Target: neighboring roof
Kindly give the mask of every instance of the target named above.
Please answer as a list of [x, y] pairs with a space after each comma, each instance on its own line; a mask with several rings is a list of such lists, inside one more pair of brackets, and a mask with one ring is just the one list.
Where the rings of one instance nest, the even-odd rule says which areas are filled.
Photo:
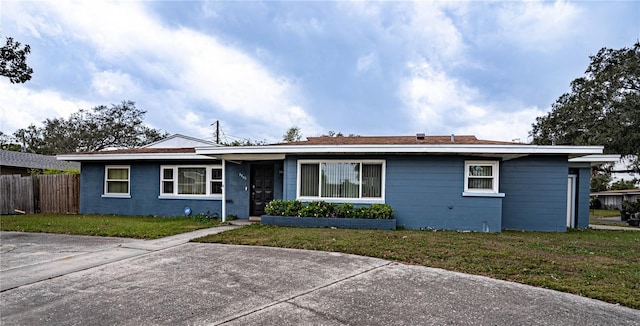
[[482, 144], [486, 145], [507, 144], [519, 144], [521, 143], [499, 141], [481, 140], [471, 135], [452, 135], [450, 136], [424, 136], [420, 137], [416, 136], [365, 136], [343, 137], [330, 137], [326, 136], [320, 137], [308, 137], [306, 141], [301, 141], [282, 143], [276, 145], [365, 145], [422, 145], [445, 144]]
[[76, 162], [70, 162], [57, 160], [55, 156], [50, 156], [38, 154], [20, 152], [14, 151], [0, 150], [0, 165], [23, 168], [40, 169], [55, 169], [59, 170], [76, 169], [80, 169], [80, 163]]
[[183, 135], [179, 134], [175, 134], [163, 139], [141, 147], [142, 148], [124, 149], [108, 150], [88, 152], [82, 152], [63, 154], [57, 156], [58, 160], [97, 161], [122, 160], [213, 160], [214, 158], [208, 156], [198, 155], [195, 152], [195, 147], [207, 146], [208, 147], [214, 147], [221, 146], [213, 142]]
[[590, 195], [595, 196], [593, 195], [602, 196], [612, 196], [633, 195], [640, 195], [640, 189], [630, 189], [628, 190], [611, 190], [592, 193]]
[[161, 140], [157, 141], [153, 143], [142, 146], [142, 148], [192, 148], [204, 146], [220, 146], [214, 142], [196, 138], [187, 136], [180, 134], [174, 134]]

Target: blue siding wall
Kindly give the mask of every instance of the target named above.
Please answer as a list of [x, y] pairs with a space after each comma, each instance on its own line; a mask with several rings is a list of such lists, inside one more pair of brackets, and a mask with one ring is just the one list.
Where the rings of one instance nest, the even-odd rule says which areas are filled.
[[388, 157], [386, 165], [386, 203], [393, 207], [398, 226], [403, 226], [409, 229], [438, 229], [484, 231], [497, 232], [501, 231], [501, 224], [502, 198], [490, 197], [463, 197], [464, 185], [464, 157], [454, 156], [430, 156], [424, 157], [408, 156], [406, 157]]
[[500, 169], [500, 191], [506, 194], [503, 203], [502, 215], [503, 219], [502, 226], [507, 229], [551, 231], [566, 231], [566, 210], [567, 194], [568, 160], [567, 156], [545, 156], [543, 157], [526, 157], [502, 162]]
[[108, 165], [130, 165], [130, 190], [131, 198], [102, 198], [104, 186], [104, 163], [83, 162], [81, 168], [80, 201], [80, 214], [104, 214], [131, 215], [180, 216], [184, 215], [184, 207], [190, 207], [193, 214], [211, 212], [221, 213], [221, 200], [213, 200], [158, 199], [160, 191], [160, 163], [151, 163], [109, 162]]
[[[184, 215], [184, 207], [190, 207], [193, 214], [211, 212], [221, 216], [222, 210], [222, 200], [159, 199], [160, 185], [160, 164], [175, 164], [164, 162], [110, 162], [106, 164], [102, 162], [82, 162], [80, 189], [80, 213], [85, 214], [148, 215], [165, 216], [175, 216]], [[225, 176], [227, 207], [226, 205], [227, 215], [233, 215], [245, 219], [249, 217], [250, 164], [246, 162], [239, 164], [227, 162]], [[130, 190], [131, 198], [103, 198], [104, 180], [104, 165], [130, 165], [131, 180]], [[283, 192], [282, 176], [279, 172], [282, 168], [282, 162], [258, 162], [262, 164], [274, 163], [274, 198], [282, 198]], [[187, 162], [186, 164], [193, 164], [193, 162]]]
[[[474, 197], [463, 197], [462, 193], [464, 189], [464, 157], [454, 156], [390, 156], [388, 157], [369, 157], [386, 159], [386, 203], [392, 206], [398, 226], [410, 229], [445, 229], [499, 232], [501, 228], [502, 198]], [[296, 198], [296, 178], [297, 160], [305, 157], [288, 157], [284, 163], [284, 199], [290, 200]]]
[[580, 168], [578, 172], [577, 184], [576, 189], [577, 187], [576, 201], [577, 199], [576, 208], [576, 219], [577, 217], [576, 226], [579, 228], [589, 228], [589, 211], [590, 189], [590, 182], [591, 170], [589, 166], [585, 168]]

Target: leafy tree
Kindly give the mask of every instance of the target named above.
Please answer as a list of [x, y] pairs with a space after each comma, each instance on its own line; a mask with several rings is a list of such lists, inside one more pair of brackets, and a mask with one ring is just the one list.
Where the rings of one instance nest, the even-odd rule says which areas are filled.
[[552, 111], [545, 116], [537, 118], [530, 133], [534, 144], [547, 145], [553, 144], [588, 145], [604, 145], [604, 153], [615, 153], [634, 157], [629, 170], [640, 171], [640, 42], [636, 42], [632, 47], [619, 49], [602, 48], [596, 55], [590, 57], [591, 62], [583, 76], [571, 82], [571, 91], [560, 96], [552, 106]]
[[610, 190], [622, 190], [637, 189], [640, 182], [640, 180], [636, 178], [635, 178], [631, 180], [619, 180], [615, 182], [611, 185]]
[[[336, 133], [335, 131], [331, 130], [324, 134], [320, 136], [325, 137], [345, 137], [344, 134], [341, 132], [340, 131]], [[348, 134], [346, 137], [359, 137], [359, 135], [351, 133], [352, 134]]]
[[609, 184], [611, 181], [611, 174], [610, 170], [596, 167], [591, 169], [590, 190], [592, 192], [597, 192], [604, 191], [608, 190]]
[[283, 136], [283, 141], [287, 142], [291, 142], [300, 141], [302, 137], [301, 130], [300, 128], [296, 126], [291, 126]]
[[4, 132], [0, 131], [0, 149], [2, 150], [17, 151], [21, 151], [21, 145], [16, 143], [15, 144], [15, 139], [13, 136], [5, 134]]
[[120, 104], [109, 107], [103, 105], [87, 110], [82, 109], [72, 115], [67, 119], [62, 118], [46, 119], [43, 127], [37, 127], [33, 124], [26, 128], [17, 130], [14, 134], [16, 140], [24, 144], [29, 152], [51, 155], [81, 151], [97, 151], [112, 148], [135, 148], [159, 140], [167, 136], [165, 132], [151, 128], [143, 124], [143, 119], [146, 112], [135, 107], [135, 103], [131, 101], [124, 101]]
[[26, 64], [26, 57], [30, 52], [30, 46], [26, 43], [23, 48], [19, 42], [15, 42], [13, 38], [7, 36], [6, 45], [0, 48], [0, 75], [4, 76], [9, 78], [11, 83], [24, 83], [30, 79], [33, 72], [33, 69]]
[[220, 144], [224, 146], [262, 146], [267, 144], [266, 140], [262, 140], [258, 141], [258, 140], [254, 141], [250, 139], [245, 139], [241, 140], [235, 140], [231, 142], [221, 142]]

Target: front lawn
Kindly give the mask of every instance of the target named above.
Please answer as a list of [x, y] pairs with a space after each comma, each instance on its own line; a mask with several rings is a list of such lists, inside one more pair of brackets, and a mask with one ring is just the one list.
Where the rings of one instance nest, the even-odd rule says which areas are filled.
[[591, 218], [598, 217], [618, 217], [621, 215], [619, 210], [595, 209], [590, 209], [590, 216]]
[[306, 249], [355, 254], [479, 275], [572, 293], [640, 309], [640, 231], [581, 230], [564, 233], [507, 231], [500, 233], [468, 233], [449, 231], [413, 231], [403, 230], [395, 231], [295, 228], [254, 225], [201, 238], [194, 241]]
[[38, 232], [81, 235], [122, 237], [144, 239], [154, 239], [218, 225], [220, 220], [210, 220], [202, 221], [194, 218], [180, 217], [153, 217], [131, 216], [89, 215], [42, 214], [32, 215], [8, 215], [0, 216], [0, 230], [5, 231]]

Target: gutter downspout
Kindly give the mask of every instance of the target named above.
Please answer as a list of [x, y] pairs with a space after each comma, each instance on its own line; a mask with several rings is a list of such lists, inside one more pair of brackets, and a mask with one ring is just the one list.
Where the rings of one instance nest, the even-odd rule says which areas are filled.
[[222, 158], [222, 207], [221, 212], [222, 210], [222, 215], [221, 219], [223, 223], [226, 221], [226, 171], [225, 162], [226, 162], [224, 158]]

